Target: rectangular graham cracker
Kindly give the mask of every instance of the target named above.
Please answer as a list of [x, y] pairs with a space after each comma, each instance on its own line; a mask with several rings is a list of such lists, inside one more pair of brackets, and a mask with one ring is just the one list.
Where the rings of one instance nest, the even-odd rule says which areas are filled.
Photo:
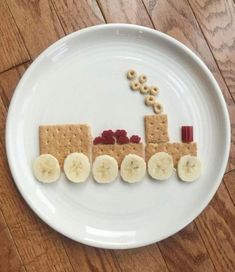
[[113, 157], [117, 160], [119, 167], [120, 167], [122, 161], [126, 155], [131, 154], [135, 154], [140, 156], [144, 158], [145, 156], [144, 151], [144, 144], [142, 143], [130, 143], [128, 144], [121, 144], [123, 145], [115, 144], [111, 144], [105, 145], [101, 144], [97, 145], [93, 145], [92, 155], [93, 161], [94, 161], [97, 156], [102, 155], [109, 155]]
[[186, 155], [190, 155], [197, 156], [197, 144], [195, 143], [166, 143], [156, 144], [150, 143], [146, 145], [146, 149], [145, 154], [146, 152], [146, 161], [147, 163], [151, 156], [158, 152], [166, 152], [173, 156], [174, 166], [176, 167], [179, 160], [181, 156]]
[[64, 160], [68, 154], [75, 152], [81, 152], [88, 156], [89, 160], [91, 156], [92, 139], [90, 126], [83, 124], [79, 124], [77, 125], [75, 124], [72, 125], [68, 124], [65, 125], [50, 125], [40, 126], [39, 129], [40, 154], [44, 154], [46, 153], [50, 154], [54, 156], [58, 159], [60, 165], [63, 169]]
[[168, 121], [167, 116], [166, 114], [163, 114], [159, 115], [149, 115], [145, 116], [144, 120], [145, 122], [145, 138], [147, 143], [162, 143], [167, 142], [169, 141], [168, 130]]

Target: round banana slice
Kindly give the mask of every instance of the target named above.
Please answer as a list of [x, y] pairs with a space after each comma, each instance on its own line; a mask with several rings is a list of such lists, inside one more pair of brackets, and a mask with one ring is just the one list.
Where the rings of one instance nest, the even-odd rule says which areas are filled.
[[157, 180], [165, 180], [169, 178], [172, 175], [173, 171], [173, 161], [172, 156], [165, 152], [158, 152], [151, 157], [148, 162], [148, 172], [151, 177]]
[[97, 157], [93, 163], [92, 171], [94, 179], [99, 183], [109, 183], [115, 180], [118, 174], [118, 164], [116, 160], [112, 157], [108, 155], [101, 155]]
[[68, 179], [69, 180], [75, 183], [79, 183], [83, 182], [88, 178], [90, 171], [90, 163], [88, 157], [82, 153], [78, 153], [76, 152], [68, 155], [64, 161], [64, 172], [66, 176]]
[[186, 155], [181, 157], [178, 163], [177, 169], [178, 173], [178, 175], [182, 181], [191, 182], [199, 178], [201, 173], [201, 163], [197, 157], [189, 155]]
[[42, 154], [34, 160], [33, 167], [34, 176], [41, 182], [46, 183], [51, 183], [56, 181], [60, 176], [60, 168], [58, 160], [53, 156], [49, 154]]
[[121, 176], [123, 180], [129, 183], [133, 183], [138, 182], [144, 178], [146, 171], [146, 164], [143, 158], [137, 155], [133, 154], [129, 154], [127, 155], [126, 155], [121, 164], [120, 171]]

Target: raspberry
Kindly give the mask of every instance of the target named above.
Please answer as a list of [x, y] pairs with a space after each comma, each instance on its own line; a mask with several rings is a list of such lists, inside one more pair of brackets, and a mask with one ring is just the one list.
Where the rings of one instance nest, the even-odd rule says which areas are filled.
[[99, 136], [100, 137], [96, 137], [93, 141], [94, 146], [95, 145], [100, 144], [102, 144], [104, 140], [104, 138]]
[[101, 135], [103, 136], [101, 137], [107, 137], [112, 136], [110, 137], [114, 136], [114, 132], [111, 130], [104, 130]]
[[104, 140], [103, 141], [104, 144], [114, 144], [115, 142], [115, 141], [114, 137], [110, 136], [106, 136], [108, 137], [103, 137]]
[[139, 143], [141, 139], [138, 135], [132, 135], [130, 138], [130, 142], [133, 143]]
[[117, 143], [120, 144], [125, 144], [129, 143], [129, 138], [125, 136], [119, 136], [117, 139]]
[[193, 142], [193, 126], [182, 126], [181, 130], [182, 142], [187, 143]]
[[127, 132], [125, 130], [121, 130], [119, 129], [117, 130], [116, 130], [114, 134], [116, 138], [119, 138], [121, 136], [126, 137], [127, 136]]

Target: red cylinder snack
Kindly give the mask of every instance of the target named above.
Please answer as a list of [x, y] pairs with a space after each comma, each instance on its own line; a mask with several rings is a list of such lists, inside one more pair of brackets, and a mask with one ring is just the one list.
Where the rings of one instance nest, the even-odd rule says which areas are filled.
[[193, 126], [182, 126], [181, 130], [182, 142], [187, 143], [193, 142]]

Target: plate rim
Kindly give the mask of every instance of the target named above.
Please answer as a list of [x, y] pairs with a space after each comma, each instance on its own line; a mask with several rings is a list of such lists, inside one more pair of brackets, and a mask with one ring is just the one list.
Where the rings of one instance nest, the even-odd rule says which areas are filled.
[[[21, 78], [16, 87], [10, 103], [6, 120], [5, 143], [8, 163], [13, 179], [19, 192], [28, 205], [40, 219], [44, 221], [45, 223], [58, 232], [73, 240], [90, 246], [108, 249], [124, 249], [137, 248], [155, 243], [167, 238], [175, 234], [196, 219], [199, 215], [207, 206], [212, 199], [222, 181], [223, 176], [225, 172], [229, 156], [231, 136], [230, 132], [231, 128], [229, 115], [226, 103], [222, 92], [216, 80], [211, 72], [206, 65], [194, 52], [181, 42], [170, 36], [160, 31], [139, 25], [118, 23], [113, 23], [111, 24], [103, 24], [92, 26], [76, 31], [65, 36], [55, 42], [44, 50], [40, 54], [31, 64]], [[156, 35], [168, 41], [175, 46], [181, 49], [191, 57], [196, 62], [207, 77], [209, 79], [215, 90], [222, 107], [221, 109], [223, 113], [225, 121], [225, 132], [226, 138], [224, 158], [216, 181], [211, 188], [206, 198], [196, 210], [193, 214], [187, 217], [187, 220], [168, 233], [166, 233], [159, 239], [154, 239], [154, 237], [146, 238], [140, 242], [126, 243], [121, 244], [119, 243], [109, 243], [98, 241], [94, 241], [86, 240], [85, 237], [76, 237], [65, 230], [61, 229], [58, 225], [54, 224], [44, 216], [30, 200], [24, 191], [12, 161], [11, 138], [11, 131], [10, 126], [12, 113], [16, 102], [16, 98], [19, 94], [21, 88], [28, 78], [34, 68], [36, 68], [38, 63], [45, 58], [48, 52], [52, 49], [54, 49], [64, 42], [84, 33], [105, 29], [117, 29], [120, 28], [146, 32], [152, 35]]]

